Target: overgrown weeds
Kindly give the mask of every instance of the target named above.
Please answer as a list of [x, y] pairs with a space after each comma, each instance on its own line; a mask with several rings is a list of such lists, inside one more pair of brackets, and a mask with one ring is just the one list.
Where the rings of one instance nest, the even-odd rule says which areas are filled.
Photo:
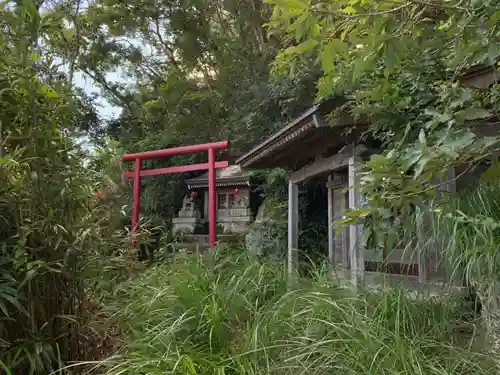
[[95, 196], [100, 178], [82, 164], [83, 153], [76, 145], [72, 136], [84, 120], [87, 108], [79, 108], [64, 82], [41, 78], [40, 62], [22, 33], [33, 27], [31, 35], [37, 35], [39, 16], [36, 7], [29, 2], [10, 7], [13, 11], [2, 10], [7, 32], [0, 36], [0, 48], [5, 58], [0, 63], [0, 107], [2, 114], [0, 126], [0, 365], [14, 374], [45, 374], [58, 370], [65, 362], [82, 359], [81, 333], [87, 317], [86, 289], [88, 285], [86, 277], [96, 258], [101, 259], [113, 249], [123, 247], [123, 240], [112, 236], [115, 229], [110, 223], [109, 209], [103, 205], [103, 201]]
[[322, 272], [317, 273], [314, 281], [292, 289], [288, 287], [283, 265], [276, 263], [263, 263], [247, 254], [220, 250], [201, 256], [179, 256], [169, 264], [153, 267], [136, 279], [120, 286], [115, 303], [107, 306], [123, 329], [126, 338], [121, 353], [102, 364], [109, 375], [125, 373], [144, 374], [160, 373], [183, 374], [432, 374], [495, 374], [489, 357], [481, 353], [478, 335], [471, 333], [465, 334], [456, 328], [462, 324], [455, 297], [431, 298], [412, 298], [405, 291], [396, 289], [377, 293], [366, 291], [355, 294], [350, 290], [330, 283]]
[[433, 224], [430, 228], [429, 237], [444, 239], [442, 249], [452, 269], [454, 275], [462, 276], [469, 286], [479, 297], [482, 309], [482, 317], [487, 333], [490, 351], [497, 354], [500, 349], [500, 300], [498, 292], [500, 285], [500, 275], [499, 271], [500, 261], [500, 184], [496, 180], [482, 183], [472, 191], [468, 191], [452, 199], [450, 205], [444, 207], [437, 204], [432, 207], [430, 216]]

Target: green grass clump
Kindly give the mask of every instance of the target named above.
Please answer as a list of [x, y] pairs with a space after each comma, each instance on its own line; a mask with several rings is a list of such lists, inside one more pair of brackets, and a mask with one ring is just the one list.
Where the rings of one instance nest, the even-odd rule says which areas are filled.
[[178, 257], [171, 264], [154, 267], [117, 291], [116, 305], [110, 306], [122, 326], [125, 340], [121, 353], [104, 363], [106, 374], [274, 374], [279, 375], [326, 374], [494, 374], [496, 369], [488, 358], [476, 350], [474, 335], [461, 333], [456, 329], [459, 317], [453, 298], [411, 299], [405, 291], [396, 289], [375, 293], [366, 291], [355, 294], [350, 290], [333, 285], [318, 273], [312, 283], [300, 283], [293, 289], [287, 287], [285, 268], [280, 264], [263, 263], [247, 254], [232, 254], [216, 251], [201, 258]]

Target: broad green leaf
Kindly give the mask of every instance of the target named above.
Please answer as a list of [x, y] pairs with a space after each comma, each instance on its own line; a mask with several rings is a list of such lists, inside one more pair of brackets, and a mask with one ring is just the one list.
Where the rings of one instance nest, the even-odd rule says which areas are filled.
[[415, 167], [414, 178], [416, 179], [420, 176], [426, 167], [428, 163], [431, 159], [430, 156], [426, 155], [424, 155], [418, 162], [416, 168]]
[[343, 54], [347, 54], [349, 50], [348, 44], [339, 39], [333, 39], [329, 41], [329, 44], [333, 46], [334, 51], [337, 53]]
[[325, 73], [332, 72], [334, 69], [334, 64], [337, 59], [338, 54], [342, 55], [348, 53], [348, 48], [347, 44], [343, 42], [339, 39], [331, 39], [328, 43], [324, 45], [321, 57], [321, 61], [322, 69]]
[[53, 99], [55, 99], [59, 97], [57, 93], [58, 92], [56, 92], [47, 86], [46, 85], [42, 85], [41, 87], [40, 85], [40, 91], [45, 94], [48, 98]]
[[447, 21], [439, 23], [438, 30], [445, 30], [449, 29], [452, 25], [453, 18], [452, 17], [447, 20]]
[[323, 71], [323, 72], [328, 73], [333, 71], [334, 67], [335, 51], [334, 47], [331, 43], [327, 43], [323, 48], [321, 59], [321, 67]]
[[424, 129], [421, 129], [419, 135], [419, 141], [421, 144], [422, 145], [426, 146], [427, 144], [426, 135]]
[[21, 304], [18, 299], [13, 296], [6, 294], [4, 295], [2, 295], [1, 298], [6, 300], [12, 304], [17, 310], [26, 316], [30, 315], [29, 314], [26, 310]]
[[488, 117], [492, 115], [491, 114], [488, 110], [480, 108], [470, 108], [468, 109], [463, 111], [464, 115], [464, 118], [468, 120], [472, 120], [483, 119]]
[[308, 3], [304, 1], [296, 0], [265, 0], [265, 3], [272, 4], [274, 4], [286, 10], [304, 10], [308, 7]]
[[[294, 21], [293, 26], [295, 29], [295, 39], [297, 40], [301, 40], [305, 37], [308, 30], [307, 20], [308, 16], [308, 12], [306, 12], [301, 15]], [[311, 39], [313, 38], [308, 38]]]
[[471, 0], [471, 4], [474, 8], [478, 8], [489, 4], [490, 2], [490, 0]]
[[3, 316], [8, 317], [10, 316], [7, 308], [5, 304], [4, 305], [0, 299], [0, 311], [5, 315]]
[[498, 162], [494, 164], [482, 174], [480, 178], [483, 183], [498, 181], [500, 182], [500, 162]]
[[452, 159], [457, 159], [459, 156], [459, 154], [452, 149], [448, 147], [440, 147], [439, 151], [445, 155]]
[[356, 14], [357, 12], [357, 11], [353, 6], [349, 6], [347, 7], [342, 9], [343, 14], [344, 13], [351, 14]]
[[487, 22], [487, 26], [490, 27], [494, 27], [500, 20], [500, 10], [496, 10], [493, 14], [490, 14], [490, 16]]
[[406, 168], [406, 170], [408, 170], [414, 166], [420, 159], [423, 155], [422, 151], [418, 149], [414, 149], [412, 150], [411, 150], [405, 155], [403, 160], [404, 160]]
[[465, 131], [461, 136], [456, 136], [451, 140], [447, 141], [444, 145], [449, 147], [458, 152], [460, 152], [465, 147], [469, 146], [473, 143], [476, 138], [475, 134], [469, 131]]
[[289, 55], [302, 54], [308, 52], [314, 48], [318, 43], [318, 41], [317, 40], [309, 39], [299, 45], [287, 48], [283, 53], [285, 55]]

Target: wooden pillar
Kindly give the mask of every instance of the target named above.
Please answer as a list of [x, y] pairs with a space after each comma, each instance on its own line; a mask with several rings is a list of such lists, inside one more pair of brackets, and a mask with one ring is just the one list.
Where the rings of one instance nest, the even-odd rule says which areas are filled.
[[[347, 187], [347, 183], [343, 175], [338, 173], [332, 173], [331, 180], [327, 185], [331, 190], [333, 220], [337, 220], [342, 219], [346, 208], [346, 197], [345, 188]], [[346, 228], [344, 228], [340, 231], [335, 231], [336, 228], [332, 226], [331, 228], [333, 236], [333, 244], [335, 253], [334, 258], [334, 263], [337, 265], [341, 264], [343, 268], [348, 269], [349, 265], [348, 245], [347, 243], [348, 233]]]
[[441, 192], [454, 193], [456, 192], [456, 182], [455, 177], [456, 179], [455, 167], [450, 167], [443, 179], [444, 184], [437, 189]]
[[141, 171], [142, 161], [138, 157], [135, 161], [134, 179], [133, 190], [132, 220], [131, 222], [132, 226], [131, 230], [132, 238], [132, 247], [136, 249], [137, 239], [137, 233], [139, 228], [140, 216], [141, 190], [140, 192], [141, 182]]
[[289, 179], [288, 186], [288, 273], [291, 278], [296, 274], [298, 266], [298, 235], [299, 203], [298, 184]]
[[[362, 225], [350, 225], [349, 230], [349, 248], [351, 277], [351, 281], [354, 286], [364, 283], [365, 270], [364, 265], [364, 250], [361, 243], [362, 237]], [[349, 158], [348, 169], [349, 195], [349, 208], [357, 207], [361, 202], [359, 189], [356, 186], [358, 182], [357, 168], [359, 167], [360, 159], [354, 155]]]
[[425, 283], [427, 280], [427, 256], [426, 247], [423, 229], [424, 221], [423, 212], [421, 208], [417, 206], [415, 210], [416, 234], [417, 253], [418, 261], [418, 275], [420, 283]]
[[[345, 269], [349, 269], [349, 263], [348, 233], [348, 229], [345, 227], [342, 231], [341, 245], [342, 249], [342, 259], [343, 265]], [[344, 190], [345, 188], [341, 189], [343, 190], [338, 191], [338, 193], [341, 197], [340, 196], [341, 201], [339, 205], [340, 207], [341, 218], [343, 218], [346, 208], [348, 202], [346, 200], [346, 195]]]
[[332, 184], [332, 175], [330, 174], [328, 175], [327, 194], [328, 216], [328, 256], [330, 267], [333, 269], [335, 265], [335, 236], [333, 224], [334, 218], [334, 194]]
[[217, 221], [216, 184], [215, 159], [215, 148], [209, 148], [208, 153], [208, 162], [209, 166], [208, 171], [208, 179], [209, 213], [209, 244], [210, 248], [214, 248], [216, 243], [217, 233], [217, 226], [216, 219]]

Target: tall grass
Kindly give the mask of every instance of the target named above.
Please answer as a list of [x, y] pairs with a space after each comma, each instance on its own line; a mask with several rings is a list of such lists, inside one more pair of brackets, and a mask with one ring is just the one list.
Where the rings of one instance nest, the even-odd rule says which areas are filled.
[[455, 275], [461, 275], [467, 283], [477, 294], [481, 301], [483, 322], [486, 328], [490, 350], [494, 353], [500, 352], [500, 212], [500, 184], [497, 180], [486, 183], [482, 183], [476, 188], [451, 199], [450, 204], [444, 206], [437, 203], [431, 206], [430, 215], [433, 225], [429, 227], [428, 237], [443, 239], [441, 248]]
[[494, 374], [496, 369], [478, 347], [479, 340], [472, 332], [466, 333], [459, 329], [463, 324], [457, 299], [450, 297], [420, 299], [411, 297], [403, 290], [396, 289], [375, 293], [367, 291], [355, 294], [349, 290], [332, 284], [320, 270], [312, 282], [301, 282], [294, 290], [287, 287], [285, 270], [281, 264], [261, 264], [258, 259], [243, 253], [237, 254], [220, 250], [198, 257], [180, 256], [170, 264], [157, 266], [117, 289], [114, 303], [107, 306], [123, 329], [124, 340], [120, 353], [103, 364], [107, 375], [129, 374], [337, 374]]
[[479, 185], [474, 191], [463, 194], [453, 201], [453, 205], [448, 213], [441, 218], [440, 223], [436, 228], [449, 233], [451, 240], [446, 248], [449, 259], [456, 267], [460, 267], [464, 270], [466, 278], [480, 288], [483, 296], [498, 296], [500, 284], [500, 182], [491, 182]]

